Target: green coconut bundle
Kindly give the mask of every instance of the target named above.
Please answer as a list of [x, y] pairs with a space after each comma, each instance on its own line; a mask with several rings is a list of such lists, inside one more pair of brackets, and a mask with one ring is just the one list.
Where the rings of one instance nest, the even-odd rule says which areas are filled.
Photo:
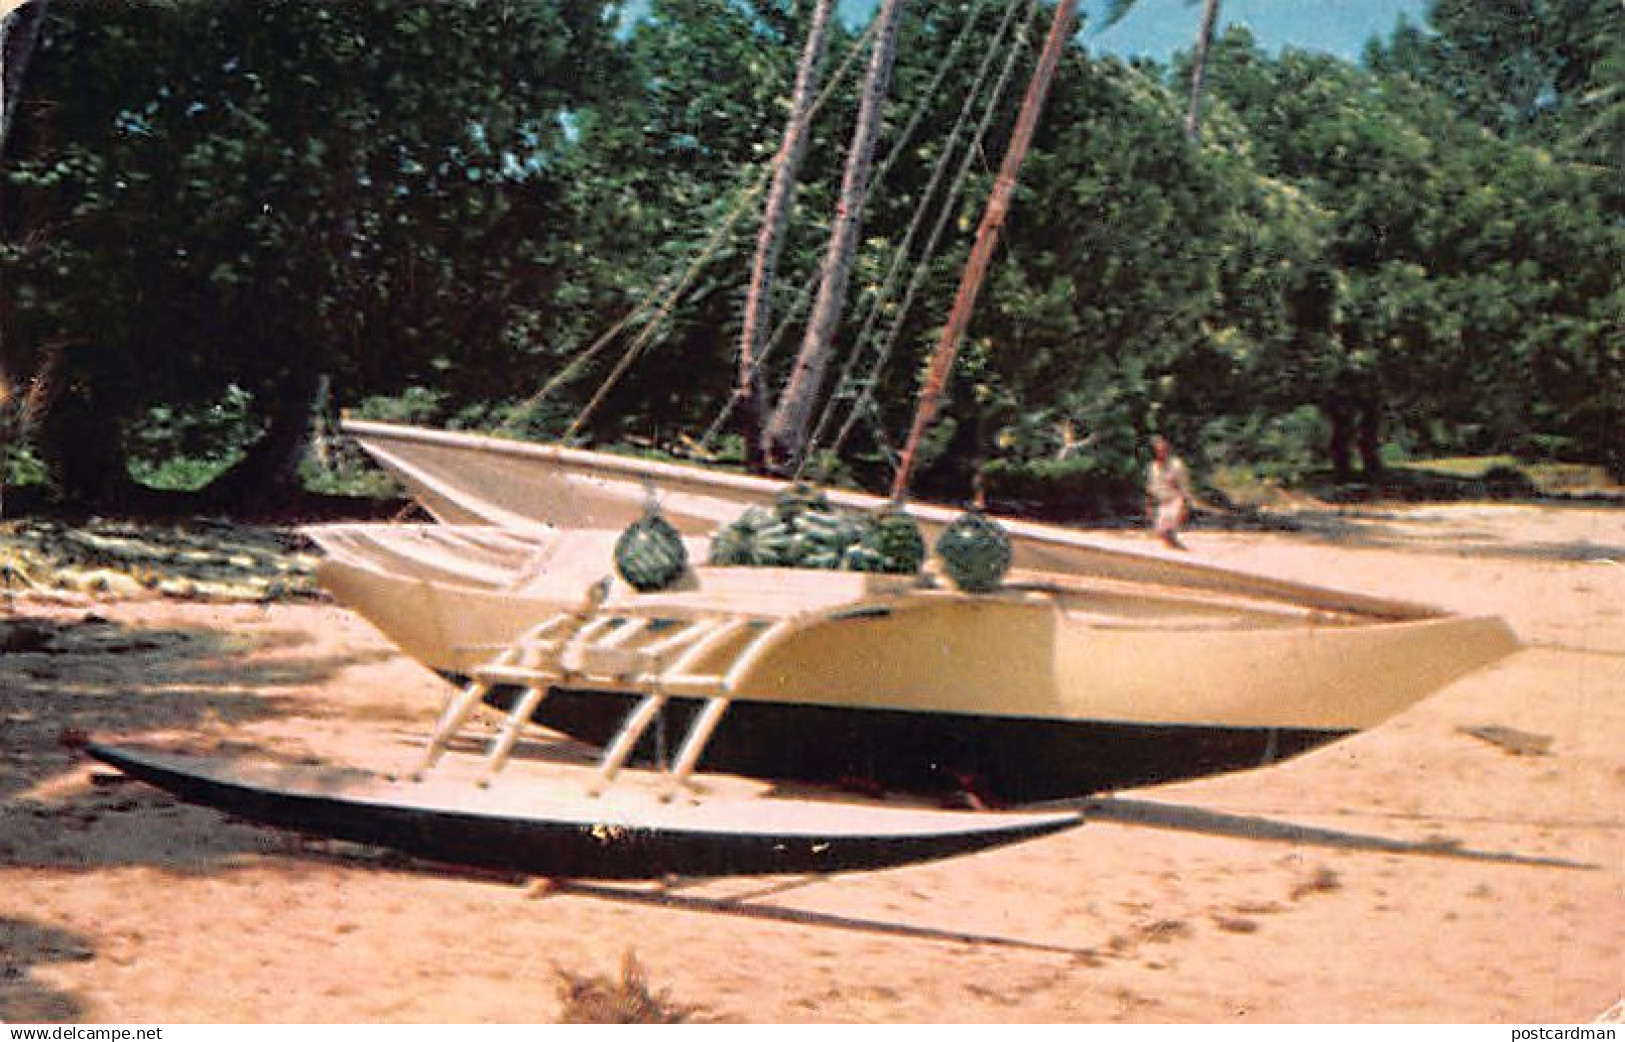
[[782, 491], [771, 507], [750, 507], [741, 517], [721, 528], [713, 540], [709, 560], [712, 565], [787, 567], [900, 574], [917, 573], [925, 555], [925, 545], [917, 524], [904, 512], [893, 507], [863, 519], [833, 507], [822, 492], [798, 483]]
[[865, 520], [859, 542], [847, 550], [843, 564], [848, 570], [893, 574], [914, 574], [918, 572], [926, 556], [925, 542], [916, 520], [898, 507], [889, 507], [871, 515]]
[[946, 573], [958, 588], [968, 593], [987, 593], [997, 589], [1011, 564], [1012, 548], [1008, 534], [1003, 527], [985, 516], [980, 510], [973, 509], [963, 514], [944, 530], [937, 542], [935, 549]]
[[617, 571], [626, 582], [640, 592], [655, 592], [671, 588], [688, 569], [687, 552], [679, 532], [660, 513], [657, 506], [651, 502], [640, 519], [630, 524], [619, 537], [614, 548], [614, 560]]

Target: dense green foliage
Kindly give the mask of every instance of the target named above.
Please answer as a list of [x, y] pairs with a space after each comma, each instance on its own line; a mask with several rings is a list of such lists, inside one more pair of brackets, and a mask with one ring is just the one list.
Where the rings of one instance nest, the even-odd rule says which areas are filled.
[[[340, 398], [427, 383], [472, 393], [504, 380], [526, 345], [514, 343], [515, 321], [542, 322], [537, 338], [582, 321], [566, 309], [535, 309], [576, 275], [560, 258], [575, 253], [568, 202], [573, 154], [565, 119], [576, 106], [608, 93], [621, 60], [601, 5], [355, 2], [172, 1], [126, 5], [55, 3], [37, 54], [8, 164], [5, 369], [22, 373], [54, 352], [54, 390], [43, 435], [57, 478], [70, 492], [111, 494], [150, 410], [193, 414], [246, 392], [266, 450], [299, 440], [320, 375], [331, 375]], [[269, 476], [263, 464], [244, 474], [254, 482]]]
[[[291, 481], [322, 376], [336, 405], [556, 437], [614, 375], [581, 435], [668, 448], [702, 436], [727, 406], [761, 181], [777, 144], [809, 4], [785, 0], [651, 0], [630, 25], [612, 0], [346, 0], [150, 0], [120, 5], [54, 0], [0, 172], [0, 370], [15, 400], [38, 376], [36, 450], [63, 493], [99, 502], [138, 477], [175, 483], [177, 457], [227, 505]], [[917, 489], [961, 496], [980, 472], [993, 498], [1082, 511], [1126, 496], [1148, 432], [1166, 430], [1194, 460], [1374, 471], [1397, 452], [1498, 452], [1625, 465], [1625, 14], [1614, 0], [1534, 0], [1492, 5], [1436, 0], [1428, 23], [1374, 43], [1360, 65], [1292, 49], [1273, 56], [1232, 28], [1209, 51], [1200, 141], [1183, 133], [1188, 71], [1071, 51], [1063, 63]], [[888, 475], [888, 439], [905, 429], [923, 357], [941, 324], [1032, 57], [1029, 40], [960, 196], [932, 173], [960, 165], [942, 144], [960, 119], [1005, 14], [998, 0], [910, 5], [846, 320], [836, 343], [852, 346], [870, 309], [881, 308], [854, 374], [875, 384], [877, 409], [854, 425], [835, 472], [880, 486]], [[781, 385], [828, 226], [858, 90], [849, 71], [817, 115], [772, 309], [790, 323], [768, 363], [768, 387]], [[942, 211], [949, 231], [928, 263], [916, 234], [884, 301], [880, 291], [912, 220], [927, 228]], [[831, 75], [862, 40], [839, 30], [826, 65]], [[585, 360], [579, 354], [634, 308], [640, 317]], [[900, 286], [923, 264], [917, 297], [903, 313]], [[835, 398], [826, 445], [853, 399]]]

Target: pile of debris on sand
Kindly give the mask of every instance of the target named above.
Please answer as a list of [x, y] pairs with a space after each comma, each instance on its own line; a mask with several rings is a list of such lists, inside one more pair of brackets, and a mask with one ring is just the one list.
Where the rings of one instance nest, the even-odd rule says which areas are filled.
[[315, 556], [301, 537], [289, 531], [206, 519], [170, 524], [93, 519], [80, 523], [33, 519], [0, 522], [0, 593], [89, 595], [98, 599], [156, 597], [214, 601], [267, 601], [321, 596], [314, 580]]

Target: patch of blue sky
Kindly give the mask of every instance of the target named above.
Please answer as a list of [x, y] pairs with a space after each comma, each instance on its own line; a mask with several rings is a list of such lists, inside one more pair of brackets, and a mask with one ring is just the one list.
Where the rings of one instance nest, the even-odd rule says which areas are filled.
[[[1350, 60], [1358, 60], [1368, 40], [1388, 37], [1403, 19], [1415, 25], [1424, 25], [1428, 0], [1221, 0], [1220, 27], [1237, 24], [1247, 27], [1263, 48], [1274, 53], [1286, 46], [1329, 53]], [[1178, 51], [1189, 50], [1199, 28], [1202, 0], [1138, 0], [1129, 13], [1111, 27], [1103, 24], [1109, 0], [1080, 0], [1081, 37], [1093, 52], [1147, 57], [1166, 62]], [[873, 16], [877, 0], [839, 0], [838, 15], [847, 26], [859, 27]], [[622, 29], [647, 14], [648, 0], [628, 0], [622, 10]]]
[[[1221, 0], [1219, 29], [1235, 23], [1246, 27], [1265, 50], [1275, 52], [1287, 47], [1324, 52], [1357, 61], [1369, 39], [1388, 37], [1403, 19], [1414, 25], [1425, 24], [1426, 0]], [[1085, 24], [1081, 35], [1092, 51], [1167, 60], [1176, 52], [1189, 50], [1199, 29], [1203, 5], [1197, 0], [1139, 0], [1130, 12], [1114, 25], [1104, 26], [1105, 0], [1082, 0]]]

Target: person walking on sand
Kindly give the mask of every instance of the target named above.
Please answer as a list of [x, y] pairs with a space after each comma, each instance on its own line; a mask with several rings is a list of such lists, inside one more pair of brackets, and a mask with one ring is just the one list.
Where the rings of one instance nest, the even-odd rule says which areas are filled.
[[1187, 549], [1179, 538], [1179, 531], [1188, 517], [1191, 503], [1194, 498], [1187, 468], [1183, 461], [1172, 453], [1171, 445], [1163, 436], [1157, 435], [1151, 441], [1153, 459], [1148, 470], [1146, 485], [1146, 512], [1159, 538], [1170, 548], [1183, 550]]

